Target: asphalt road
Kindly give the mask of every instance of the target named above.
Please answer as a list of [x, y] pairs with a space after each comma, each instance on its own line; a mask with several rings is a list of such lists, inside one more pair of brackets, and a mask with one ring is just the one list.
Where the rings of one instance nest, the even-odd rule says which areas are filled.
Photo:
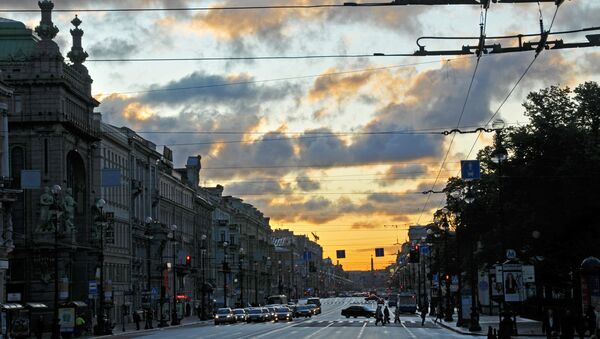
[[374, 319], [354, 318], [347, 319], [341, 316], [341, 310], [355, 303], [365, 303], [362, 298], [331, 298], [322, 300], [322, 314], [307, 319], [301, 318], [291, 322], [267, 323], [254, 323], [250, 324], [242, 323], [215, 326], [212, 322], [208, 324], [184, 326], [143, 331], [111, 336], [111, 338], [141, 338], [164, 339], [205, 338], [225, 339], [230, 338], [310, 338], [344, 339], [353, 338], [357, 339], [380, 338], [408, 338], [412, 339], [431, 338], [459, 338], [464, 336], [433, 324], [431, 320], [427, 319], [425, 325], [421, 327], [421, 319], [416, 315], [405, 314], [401, 316], [402, 324], [389, 324], [384, 327], [374, 325]]

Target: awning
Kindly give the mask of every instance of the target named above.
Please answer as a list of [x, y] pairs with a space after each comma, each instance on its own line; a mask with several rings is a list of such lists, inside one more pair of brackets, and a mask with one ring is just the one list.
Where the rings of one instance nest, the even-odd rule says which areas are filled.
[[8, 303], [6, 304], [0, 304], [0, 309], [7, 310], [17, 310], [25, 308], [23, 306], [23, 305], [16, 303]]
[[47, 309], [48, 307], [48, 306], [42, 303], [38, 303], [30, 302], [31, 303], [26, 303], [25, 306], [26, 308], [35, 309]]
[[72, 301], [68, 302], [65, 302], [61, 304], [61, 307], [75, 307], [80, 308], [87, 307], [87, 305], [85, 302], [79, 301]]

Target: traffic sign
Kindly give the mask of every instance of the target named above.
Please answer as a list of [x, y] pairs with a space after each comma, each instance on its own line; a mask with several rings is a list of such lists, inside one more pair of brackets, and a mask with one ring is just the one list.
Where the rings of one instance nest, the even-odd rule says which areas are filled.
[[88, 293], [89, 295], [96, 296], [98, 292], [97, 289], [97, 281], [94, 280], [90, 280], [88, 284]]
[[507, 249], [506, 252], [506, 258], [510, 260], [515, 259], [516, 257], [516, 251], [513, 249]]
[[425, 255], [429, 254], [429, 249], [428, 245], [424, 244], [423, 243], [420, 247], [420, 253]]
[[158, 297], [158, 292], [157, 288], [153, 287], [151, 290], [151, 295], [152, 299], [156, 299], [157, 295]]
[[473, 180], [480, 179], [481, 175], [480, 170], [480, 164], [479, 160], [461, 160], [461, 176], [463, 180]]

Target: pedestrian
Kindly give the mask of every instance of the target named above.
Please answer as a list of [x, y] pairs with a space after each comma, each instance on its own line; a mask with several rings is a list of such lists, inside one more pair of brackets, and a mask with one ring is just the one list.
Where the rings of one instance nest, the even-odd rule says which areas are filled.
[[396, 306], [394, 314], [395, 314], [395, 320], [394, 322], [395, 324], [398, 323], [402, 324], [400, 318], [400, 310], [398, 306]]
[[590, 305], [589, 305], [586, 311], [585, 317], [586, 321], [587, 328], [589, 331], [590, 336], [596, 334], [596, 326], [597, 318], [594, 306]]
[[149, 329], [153, 329], [153, 320], [154, 316], [153, 315], [153, 311], [150, 307], [147, 311], [147, 319], [148, 327]]
[[82, 314], [78, 314], [75, 320], [75, 337], [78, 337], [82, 335], [84, 331], [86, 322], [85, 321], [81, 315]]
[[383, 321], [383, 313], [381, 307], [382, 306], [377, 306], [376, 312], [376, 316], [375, 326], [377, 326], [380, 321], [383, 324], [381, 325], [385, 325], [385, 323]]
[[422, 321], [422, 326], [424, 326], [425, 321], [427, 313], [427, 306], [424, 304], [422, 304], [421, 307], [421, 312], [420, 316]]
[[387, 323], [389, 324], [390, 322], [390, 313], [387, 305], [386, 305], [383, 312], [384, 314], [384, 324]]
[[140, 324], [141, 318], [138, 311], [135, 311], [133, 314], [133, 319], [136, 325], [136, 330], [140, 330]]
[[574, 338], [575, 328], [575, 320], [571, 312], [568, 308], [565, 313], [561, 322], [561, 338], [564, 339], [572, 339]]
[[40, 315], [35, 325], [34, 330], [34, 334], [37, 339], [41, 339], [43, 335], [44, 329], [44, 319], [42, 315]]
[[510, 339], [513, 332], [513, 321], [512, 321], [510, 313], [507, 312], [503, 314], [503, 318], [500, 323], [499, 325], [498, 338], [501, 339]]
[[555, 315], [553, 309], [549, 308], [547, 311], [542, 323], [542, 333], [544, 333], [545, 334], [547, 339], [549, 339], [553, 338], [554, 333], [559, 333], [560, 331], [560, 325], [558, 317]]
[[442, 320], [443, 317], [442, 316], [443, 312], [441, 304], [438, 303], [435, 308], [435, 312], [436, 316], [435, 315], [434, 323], [438, 324], [437, 323], [437, 322]]

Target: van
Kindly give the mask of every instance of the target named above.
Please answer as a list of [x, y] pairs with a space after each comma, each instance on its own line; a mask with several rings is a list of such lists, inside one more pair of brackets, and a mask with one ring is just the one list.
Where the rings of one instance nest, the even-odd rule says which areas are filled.
[[317, 311], [318, 314], [322, 313], [321, 312], [321, 303], [320, 298], [316, 297], [312, 297], [307, 299], [307, 304], [313, 304], [317, 306], [318, 306]]

